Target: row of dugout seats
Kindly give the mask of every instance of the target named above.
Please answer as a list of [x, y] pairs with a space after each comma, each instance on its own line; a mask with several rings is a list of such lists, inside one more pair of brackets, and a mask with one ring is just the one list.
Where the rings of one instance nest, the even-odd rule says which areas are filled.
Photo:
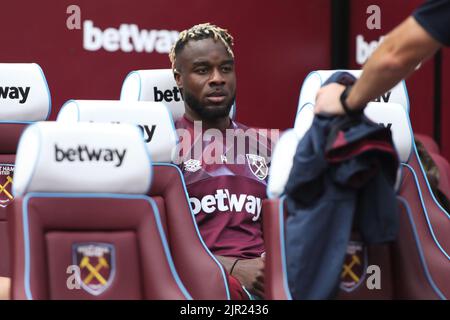
[[[6, 213], [6, 208], [13, 202], [14, 198], [12, 194], [13, 176], [15, 158], [18, 142], [23, 131], [26, 127], [36, 121], [46, 120], [50, 114], [51, 106], [51, 101], [50, 92], [42, 69], [36, 64], [0, 64], [0, 82], [2, 89], [15, 90], [12, 92], [4, 92], [7, 96], [15, 98], [15, 100], [3, 98], [0, 103], [0, 167], [1, 165], [0, 175], [0, 276], [8, 276], [10, 272], [9, 263], [10, 258], [8, 235], [8, 227]], [[22, 93], [19, 100], [19, 88]], [[3, 84], [8, 85], [3, 88]]]
[[[26, 112], [16, 113], [17, 105], [6, 105], [0, 128], [4, 141], [1, 146], [2, 177], [3, 208], [0, 212], [0, 276], [12, 276], [12, 298], [45, 299], [56, 298], [71, 299], [230, 299], [229, 283], [223, 268], [206, 247], [200, 236], [190, 206], [181, 172], [171, 161], [173, 149], [178, 140], [172, 123], [183, 114], [184, 108], [170, 70], [145, 70], [130, 73], [124, 82], [120, 101], [89, 101], [71, 100], [62, 107], [56, 123], [39, 123], [30, 127], [23, 135], [15, 158], [15, 150], [22, 132], [31, 122], [45, 120], [50, 112], [51, 97], [41, 69], [36, 65], [0, 65], [7, 70], [0, 79], [13, 75], [20, 86], [33, 88], [22, 108]], [[389, 246], [367, 248], [369, 264], [381, 265], [384, 286], [382, 291], [370, 291], [359, 284], [350, 290], [344, 286], [340, 298], [445, 298], [449, 296], [445, 277], [449, 276], [448, 246], [449, 216], [436, 202], [420, 164], [415, 157], [415, 146], [411, 139], [408, 114], [409, 104], [405, 84], [401, 83], [390, 92], [390, 102], [400, 103], [367, 108], [367, 112], [389, 109], [389, 113], [375, 112], [373, 116], [378, 122], [391, 123], [396, 145], [402, 156], [402, 182], [399, 188], [399, 205], [402, 209], [402, 226], [398, 242]], [[315, 93], [330, 72], [316, 72], [307, 77], [302, 87], [294, 130], [286, 132], [275, 151], [268, 191], [269, 199], [263, 204], [264, 234], [267, 249], [266, 268], [266, 299], [290, 299], [285, 268], [283, 227], [285, 214], [283, 203], [283, 188], [290, 166], [289, 161], [299, 140], [311, 123]], [[127, 150], [127, 156], [118, 167], [105, 167], [88, 161], [68, 161], [76, 156], [83, 158], [84, 147], [99, 150]], [[77, 266], [80, 271], [75, 282], [81, 284], [80, 290], [74, 290], [69, 284], [68, 266]], [[127, 125], [89, 125], [84, 122], [130, 123], [141, 128], [145, 140]], [[17, 173], [13, 183], [12, 172], [14, 162]], [[172, 100], [159, 103], [163, 94]], [[236, 114], [234, 106], [230, 117]], [[153, 130], [152, 136], [145, 135]]]
[[[15, 169], [14, 182], [4, 187], [15, 199], [10, 199], [2, 212], [3, 223], [1, 233], [4, 240], [1, 253], [3, 266], [0, 276], [12, 276], [12, 298], [45, 299], [53, 298], [150, 299], [230, 299], [229, 283], [223, 268], [207, 248], [201, 238], [190, 207], [182, 174], [178, 167], [170, 162], [177, 140], [173, 118], [180, 103], [176, 101], [170, 105], [173, 115], [163, 103], [136, 101], [92, 101], [70, 100], [62, 107], [55, 122], [42, 122], [29, 126], [33, 122], [46, 117], [9, 120], [2, 124], [5, 133], [17, 132], [11, 147], [2, 159], [3, 164]], [[152, 163], [147, 162], [139, 164], [142, 154], [129, 155], [129, 166], [133, 167], [133, 172], [128, 172], [123, 163], [108, 172], [86, 160], [88, 149], [126, 150], [128, 145], [121, 145], [122, 123], [130, 123], [140, 128], [140, 135], [128, 136], [130, 146], [143, 144]], [[66, 285], [68, 265], [80, 267], [81, 290], [72, 290]], [[98, 257], [89, 258], [94, 262], [87, 263], [76, 250], [90, 253], [103, 250], [108, 253], [106, 260], [111, 272], [100, 264]], [[30, 99], [30, 108], [50, 110], [50, 104]], [[151, 185], [132, 191], [141, 178], [148, 179], [151, 167]], [[102, 128], [92, 122], [116, 123], [110, 129]], [[12, 130], [8, 122], [18, 122], [28, 120]], [[63, 139], [73, 139], [73, 148], [67, 147]], [[173, 85], [174, 81], [166, 71], [163, 78]], [[152, 229], [144, 229], [145, 219], [151, 220]], [[25, 69], [41, 69], [36, 65], [20, 65]], [[47, 84], [41, 72], [36, 80]], [[146, 127], [151, 129], [151, 137], [145, 137]], [[134, 213], [142, 202], [142, 213]], [[23, 78], [34, 78], [36, 74], [29, 73]], [[111, 252], [114, 253], [115, 262], [111, 265]], [[64, 153], [65, 148], [70, 149], [70, 154]], [[104, 277], [97, 267], [106, 272]], [[83, 243], [82, 249], [78, 249], [78, 243]], [[8, 174], [12, 182], [12, 169]], [[14, 150], [18, 143], [17, 157]], [[20, 140], [19, 136], [28, 125]], [[87, 277], [89, 284], [83, 282]], [[24, 219], [27, 226], [24, 230]], [[147, 238], [149, 232], [153, 235]]]

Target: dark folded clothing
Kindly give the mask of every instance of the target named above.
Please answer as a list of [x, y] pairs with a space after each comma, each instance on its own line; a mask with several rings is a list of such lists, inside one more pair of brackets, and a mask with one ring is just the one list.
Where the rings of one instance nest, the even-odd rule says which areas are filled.
[[[352, 226], [356, 225], [365, 243], [380, 243], [395, 240], [398, 230], [398, 219], [394, 187], [399, 161], [393, 145], [390, 130], [369, 120], [363, 115], [355, 117], [317, 115], [310, 128], [298, 145], [291, 173], [285, 189], [288, 214], [286, 229], [286, 250], [289, 285], [294, 299], [323, 299], [332, 298], [337, 290]], [[348, 81], [354, 77], [347, 73], [339, 73], [332, 76], [333, 81]]]

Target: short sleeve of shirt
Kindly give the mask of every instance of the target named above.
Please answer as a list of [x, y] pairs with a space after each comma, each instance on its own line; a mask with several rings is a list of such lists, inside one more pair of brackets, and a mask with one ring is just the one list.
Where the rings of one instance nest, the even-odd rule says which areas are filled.
[[450, 47], [450, 0], [428, 0], [418, 8], [414, 11], [413, 15], [416, 20], [431, 36], [442, 44]]

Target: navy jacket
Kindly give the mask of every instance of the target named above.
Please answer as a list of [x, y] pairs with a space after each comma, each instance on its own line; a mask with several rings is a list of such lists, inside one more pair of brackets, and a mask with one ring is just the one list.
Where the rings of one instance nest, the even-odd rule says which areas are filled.
[[288, 214], [286, 225], [286, 246], [287, 266], [289, 285], [292, 295], [296, 299], [326, 299], [333, 298], [337, 292], [352, 226], [356, 227], [361, 234], [364, 242], [370, 244], [387, 242], [395, 239], [398, 231], [398, 219], [394, 184], [399, 163], [396, 151], [393, 146], [390, 130], [369, 120], [363, 115], [355, 117], [318, 115], [314, 118], [312, 126], [299, 143], [290, 175], [285, 189]]

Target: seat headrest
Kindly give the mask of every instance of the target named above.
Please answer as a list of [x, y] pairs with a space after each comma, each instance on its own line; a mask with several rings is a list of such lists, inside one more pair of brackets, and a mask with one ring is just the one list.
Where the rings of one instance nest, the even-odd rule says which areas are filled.
[[149, 190], [151, 179], [151, 160], [142, 139], [142, 135], [136, 126], [128, 124], [80, 123], [37, 122], [26, 129], [20, 140], [16, 158], [13, 191], [16, 197], [29, 192], [64, 192], [145, 194]]
[[[403, 106], [397, 103], [388, 103], [370, 102], [364, 110], [365, 115], [374, 122], [384, 124], [390, 127], [393, 133], [394, 144], [399, 154], [400, 162], [407, 163], [412, 149], [412, 132], [408, 113]], [[300, 140], [311, 126], [314, 116], [312, 103], [308, 103], [299, 109], [295, 122], [294, 129], [299, 137]]]
[[119, 101], [97, 100], [70, 100], [63, 105], [57, 117], [57, 122], [97, 122], [128, 123], [136, 125], [140, 128], [143, 135], [146, 146], [154, 162], [171, 162], [173, 153], [178, 142], [178, 139], [172, 117], [166, 106], [160, 102]]
[[413, 147], [413, 134], [408, 113], [403, 106], [397, 103], [388, 103], [370, 102], [364, 110], [365, 115], [374, 122], [381, 124], [391, 129], [394, 145], [398, 153], [399, 159], [402, 163], [408, 163]]
[[272, 156], [267, 189], [267, 194], [269, 198], [277, 198], [281, 196], [283, 192], [293, 164], [293, 159], [296, 152], [297, 146], [301, 138], [294, 129], [290, 129], [285, 131], [278, 141], [273, 152]]
[[[311, 126], [314, 118], [313, 107], [312, 103], [307, 103], [299, 110], [295, 124], [295, 128], [288, 131], [281, 137], [277, 144], [273, 153], [267, 190], [269, 198], [276, 198], [281, 196], [289, 176], [298, 143]], [[392, 132], [393, 142], [398, 154], [399, 158], [402, 163], [407, 163], [411, 154], [413, 146], [413, 137], [408, 113], [403, 106], [397, 103], [383, 103], [371, 102], [364, 110], [365, 115], [374, 122], [382, 124], [390, 128]], [[396, 181], [400, 182], [399, 177]]]
[[51, 100], [50, 93], [46, 79], [42, 70], [38, 64], [32, 63], [0, 63], [0, 122], [9, 122], [38, 121], [47, 119], [50, 114], [51, 108]]
[[297, 114], [294, 125], [294, 129], [299, 137], [301, 139], [311, 126], [314, 119], [314, 105], [310, 103], [307, 103], [301, 107], [297, 112]]
[[[185, 110], [183, 100], [179, 89], [174, 78], [173, 71], [170, 69], [155, 69], [151, 70], [140, 70], [130, 72], [125, 79], [122, 86], [120, 100], [127, 101], [151, 101], [164, 103], [169, 109], [175, 121], [183, 116]], [[235, 114], [235, 106], [234, 104], [230, 112], [230, 117], [234, 120]]]
[[[297, 112], [301, 109], [301, 107], [307, 103], [315, 104], [316, 95], [319, 89], [332, 74], [338, 71], [345, 71], [350, 73], [356, 77], [359, 78], [363, 70], [319, 70], [310, 72], [303, 82], [300, 93]], [[405, 82], [404, 79], [390, 90], [380, 97], [376, 99], [376, 102], [393, 103], [398, 103], [403, 106], [409, 114], [409, 100]]]

